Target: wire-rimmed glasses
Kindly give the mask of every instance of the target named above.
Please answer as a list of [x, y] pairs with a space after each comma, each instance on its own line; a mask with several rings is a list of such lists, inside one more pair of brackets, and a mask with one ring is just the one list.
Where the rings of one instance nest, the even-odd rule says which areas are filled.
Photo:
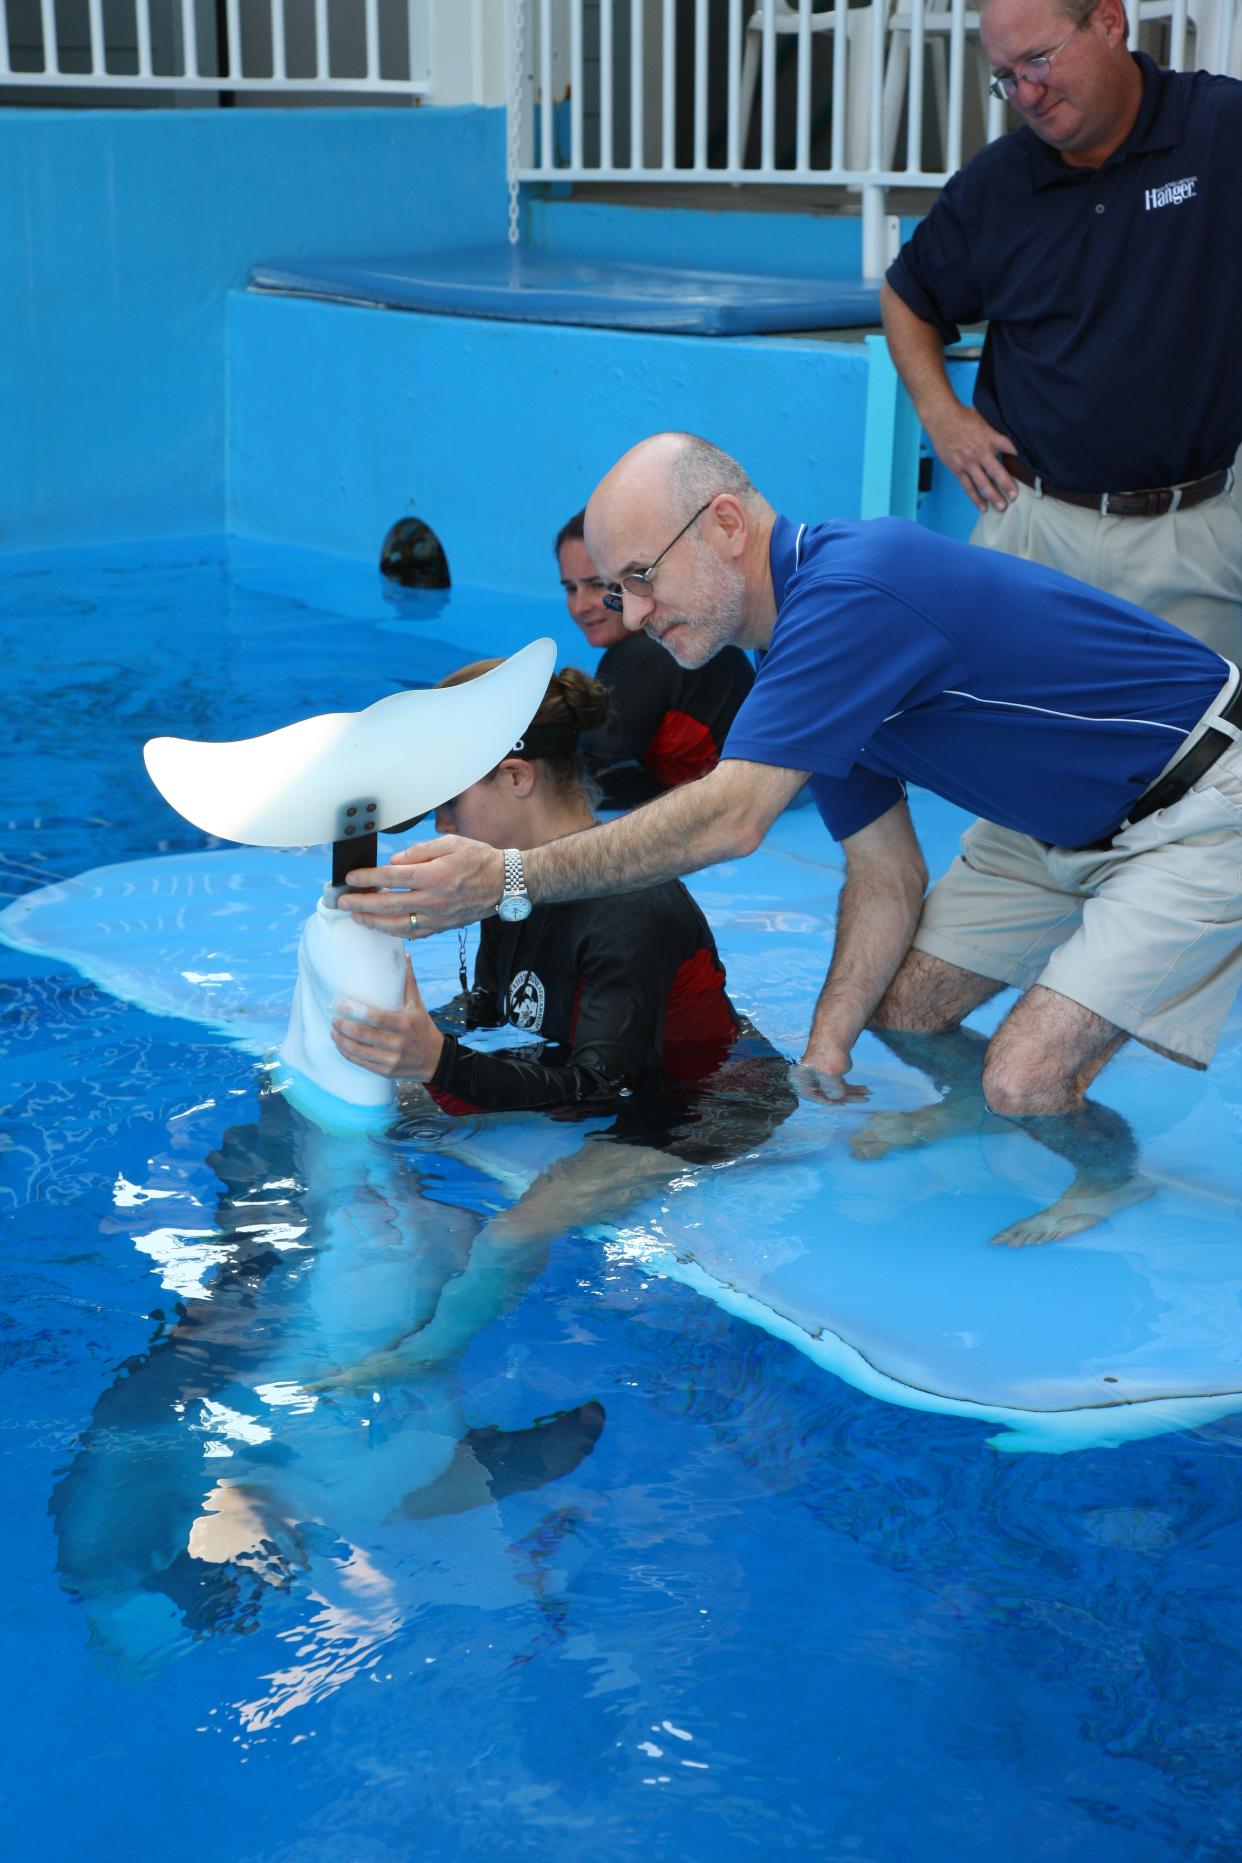
[[646, 569], [630, 572], [622, 576], [617, 583], [611, 585], [603, 597], [604, 606], [613, 612], [622, 613], [624, 593], [652, 599], [651, 578], [660, 563], [700, 517], [708, 510], [718, 494], [714, 494], [691, 517], [667, 546], [659, 554]]

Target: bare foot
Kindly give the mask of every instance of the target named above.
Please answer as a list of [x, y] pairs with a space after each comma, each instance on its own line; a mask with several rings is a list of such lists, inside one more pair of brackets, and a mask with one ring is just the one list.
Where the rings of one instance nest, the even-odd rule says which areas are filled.
[[1107, 1184], [1075, 1183], [1051, 1206], [1006, 1228], [991, 1238], [992, 1244], [1014, 1248], [1061, 1240], [1082, 1232], [1124, 1208], [1146, 1199], [1154, 1193], [1157, 1186], [1140, 1175], [1119, 1183]]
[[893, 1111], [876, 1113], [848, 1140], [853, 1156], [861, 1161], [878, 1159], [896, 1150], [920, 1147], [967, 1131], [980, 1129], [989, 1116], [977, 1102], [969, 1107], [951, 1096], [926, 1106], [909, 1111]]

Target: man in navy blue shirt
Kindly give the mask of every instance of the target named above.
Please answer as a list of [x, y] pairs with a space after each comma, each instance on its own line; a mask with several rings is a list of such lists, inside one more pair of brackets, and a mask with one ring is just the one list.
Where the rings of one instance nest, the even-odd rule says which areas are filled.
[[[1229, 494], [1230, 472], [1242, 433], [1242, 212], [1242, 85], [1225, 77], [1164, 71], [1128, 49], [1122, 0], [985, 0], [980, 29], [998, 93], [1007, 97], [1023, 126], [986, 148], [952, 179], [888, 273], [881, 300], [891, 351], [935, 450], [982, 512], [972, 540], [1058, 567], [1159, 613], [1237, 660], [1242, 652], [1242, 514]], [[984, 319], [988, 327], [971, 409], [960, 404], [947, 379], [943, 345]]]
[[[1242, 710], [1237, 669], [1211, 649], [1151, 615], [1045, 568], [954, 542], [898, 520], [798, 527], [777, 516], [734, 460], [695, 436], [664, 433], [631, 450], [597, 488], [586, 518], [592, 558], [620, 589], [626, 626], [643, 629], [685, 666], [699, 666], [731, 642], [763, 657], [715, 771], [618, 821], [532, 850], [517, 889], [537, 901], [585, 897], [645, 885], [749, 852], [808, 778], [823, 819], [848, 859], [834, 951], [803, 1059], [806, 1081], [820, 1097], [841, 1097], [854, 1043], [864, 1028], [942, 1035], [1007, 984], [1025, 992], [987, 1045], [982, 1084], [991, 1111], [1036, 1122], [1038, 1136], [1075, 1161], [1079, 1180], [1046, 1223], [1010, 1241], [1068, 1233], [1134, 1195], [1132, 1155], [1099, 1108], [1084, 1107], [1085, 1089], [1130, 1035], [1192, 1066], [1206, 1066], [1242, 973]], [[451, 838], [411, 848], [390, 867], [350, 877], [352, 884], [393, 890], [346, 895], [346, 908], [395, 935], [418, 936], [491, 913], [517, 884], [497, 850]], [[962, 856], [924, 901], [927, 876], [904, 798], [911, 780], [985, 817], [968, 835]]]

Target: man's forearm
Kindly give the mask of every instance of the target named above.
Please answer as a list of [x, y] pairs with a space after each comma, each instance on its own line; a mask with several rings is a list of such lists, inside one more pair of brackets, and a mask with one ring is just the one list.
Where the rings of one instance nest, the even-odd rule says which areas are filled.
[[936, 414], [962, 406], [949, 383], [943, 340], [938, 330], [915, 314], [886, 282], [881, 289], [881, 306], [885, 332], [891, 357], [924, 425], [935, 422]]
[[938, 459], [954, 474], [977, 509], [1004, 510], [1018, 495], [1018, 488], [1003, 460], [1016, 449], [1010, 436], [993, 427], [975, 408], [963, 405], [949, 382], [941, 331], [916, 315], [886, 282], [881, 291], [881, 306], [890, 353]]
[[672, 790], [619, 819], [531, 850], [523, 858], [530, 895], [537, 902], [597, 897], [653, 885], [755, 851], [767, 827], [804, 779], [762, 766], [745, 766], [745, 771], [763, 771], [751, 785], [737, 762], [697, 782]]
[[843, 1071], [858, 1036], [866, 1026], [909, 949], [919, 921], [923, 895], [915, 878], [886, 878], [867, 873], [849, 875], [841, 895], [833, 959], [815, 1011], [806, 1058], [826, 1071]]
[[[523, 853], [528, 890], [536, 903], [596, 897], [639, 889], [755, 850], [767, 828], [807, 780], [804, 772], [730, 759], [700, 781], [674, 790], [618, 821], [570, 835]], [[361, 921], [392, 936], [421, 938], [495, 912], [505, 879], [502, 851], [486, 843], [450, 837], [412, 845], [385, 867], [352, 872], [341, 905]]]

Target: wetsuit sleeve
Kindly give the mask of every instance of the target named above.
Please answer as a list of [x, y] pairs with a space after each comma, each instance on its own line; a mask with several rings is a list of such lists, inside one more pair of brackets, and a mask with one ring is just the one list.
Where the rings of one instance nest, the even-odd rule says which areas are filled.
[[666, 713], [677, 706], [681, 680], [681, 672], [669, 652], [639, 637], [607, 652], [600, 667], [600, 676], [609, 689], [615, 717], [597, 736], [606, 744], [613, 761], [643, 762], [648, 746], [658, 730]]
[[443, 1110], [450, 1112], [536, 1110], [567, 1106], [608, 1111], [618, 1096], [619, 1084], [570, 1058], [564, 1063], [530, 1059], [525, 1051], [481, 1052], [463, 1047], [452, 1034], [446, 1034], [440, 1061], [427, 1089]]
[[935, 327], [947, 345], [959, 340], [961, 324], [977, 323], [984, 315], [966, 190], [960, 174], [950, 181], [888, 270], [886, 282], [916, 316]]

